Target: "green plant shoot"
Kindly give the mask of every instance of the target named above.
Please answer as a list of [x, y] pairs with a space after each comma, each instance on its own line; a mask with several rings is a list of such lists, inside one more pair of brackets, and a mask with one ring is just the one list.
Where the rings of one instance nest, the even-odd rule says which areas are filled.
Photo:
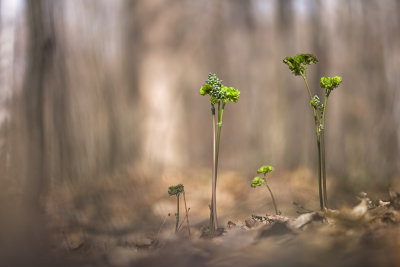
[[272, 192], [268, 184], [266, 179], [266, 175], [274, 170], [274, 169], [272, 166], [268, 165], [264, 165], [260, 167], [257, 172], [259, 174], [263, 174], [263, 177], [257, 176], [253, 178], [251, 185], [251, 187], [255, 188], [260, 186], [265, 185], [267, 188], [271, 196], [274, 208], [277, 215], [281, 214], [280, 213], [280, 211], [278, 211], [276, 202]]
[[[211, 108], [213, 127], [213, 151], [212, 186], [212, 196], [210, 208], [210, 216], [209, 231], [213, 235], [218, 226], [216, 204], [216, 188], [217, 180], [218, 162], [219, 148], [222, 124], [223, 116], [225, 107], [228, 102], [237, 102], [240, 94], [240, 91], [232, 87], [228, 87], [223, 85], [221, 80], [214, 74], [210, 73], [207, 79], [200, 89], [200, 94], [204, 96], [209, 94], [210, 98]], [[216, 105], [217, 107], [217, 115], [216, 112]]]
[[282, 61], [289, 66], [289, 70], [296, 76], [301, 76], [305, 83], [309, 96], [309, 101], [313, 111], [318, 153], [318, 182], [320, 205], [321, 210], [327, 208], [326, 172], [325, 161], [325, 141], [324, 137], [325, 127], [325, 116], [328, 99], [332, 91], [339, 86], [342, 81], [342, 78], [338, 76], [332, 77], [321, 77], [320, 87], [325, 90], [325, 94], [324, 103], [321, 103], [320, 98], [316, 95], [312, 96], [308, 83], [306, 70], [308, 65], [315, 64], [319, 61], [313, 54], [299, 54], [294, 57], [287, 57]]
[[184, 193], [184, 186], [181, 184], [179, 184], [175, 186], [170, 186], [168, 189], [168, 193], [170, 196], [174, 196], [175, 195], [177, 199], [177, 213], [175, 214], [176, 218], [176, 223], [175, 232], [178, 232], [179, 222], [179, 202], [180, 194]]

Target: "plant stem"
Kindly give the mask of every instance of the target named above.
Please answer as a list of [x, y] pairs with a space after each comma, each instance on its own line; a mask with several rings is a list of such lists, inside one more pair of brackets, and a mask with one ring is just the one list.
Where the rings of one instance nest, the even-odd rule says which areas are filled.
[[325, 146], [324, 135], [324, 131], [322, 128], [321, 133], [321, 165], [322, 169], [323, 187], [324, 204], [324, 208], [327, 208], [327, 197], [326, 182], [326, 178], [325, 153]]
[[184, 191], [183, 193], [184, 202], [185, 206], [186, 216], [187, 226], [188, 230], [189, 238], [191, 237], [190, 228], [189, 218], [187, 206], [186, 202], [185, 193]]
[[[216, 185], [218, 178], [218, 173], [219, 155], [220, 139], [222, 127], [222, 122], [225, 105], [225, 103], [222, 104], [222, 106], [220, 101], [218, 104], [218, 126], [217, 130], [216, 149], [216, 163], [215, 170], [216, 174], [215, 175], [216, 179], [215, 184], [215, 191], [216, 189]], [[215, 208], [214, 212], [215, 216], [215, 225], [217, 229], [218, 227], [218, 221], [217, 217], [216, 202], [215, 204]]]
[[273, 203], [276, 214], [276, 215], [280, 215], [279, 214], [276, 203], [275, 199], [271, 190], [267, 183], [265, 183], [266, 186], [270, 193]]
[[324, 136], [325, 126], [325, 115], [328, 97], [329, 96], [325, 95], [325, 99], [322, 116], [321, 133], [321, 155], [322, 165], [323, 185], [324, 205], [325, 208], [327, 208], [327, 198], [326, 179], [326, 173], [325, 154], [325, 140]]
[[180, 196], [181, 195], [177, 194], [177, 206], [176, 221], [176, 228], [175, 232], [177, 233], [178, 232], [179, 222], [179, 198]]
[[322, 181], [321, 174], [321, 147], [320, 140], [320, 136], [317, 132], [317, 138], [318, 156], [318, 183], [319, 189], [320, 207], [322, 211], [324, 207], [324, 205], [322, 191], [322, 186], [321, 179]]
[[[313, 106], [313, 113], [315, 122], [318, 152], [318, 178], [319, 192], [320, 204], [321, 210], [323, 210], [326, 204], [326, 195], [325, 174], [325, 165], [322, 166], [321, 164], [325, 164], [325, 157], [321, 155], [321, 141], [320, 139], [321, 135], [321, 131], [320, 127], [321, 123], [318, 113], [317, 109]], [[312, 100], [312, 96], [307, 80], [306, 73], [304, 72], [302, 76], [304, 80], [309, 94], [310, 100], [311, 101]], [[327, 97], [325, 97], [325, 101], [324, 110], [322, 114], [322, 128], [323, 126], [324, 116], [326, 104]], [[322, 174], [321, 176], [322, 168], [324, 171], [324, 190], [322, 190]], [[322, 150], [324, 154], [324, 143], [322, 139], [322, 143], [323, 147]], [[321, 158], [323, 158], [322, 163], [321, 162]]]
[[216, 174], [217, 176], [216, 167], [216, 163], [217, 158], [216, 155], [217, 151], [216, 150], [216, 124], [215, 107], [212, 103], [211, 111], [212, 110], [213, 131], [213, 157], [212, 178], [212, 196], [210, 210], [210, 217], [209, 228], [210, 234], [213, 234], [215, 230], [216, 224], [216, 219], [215, 221], [216, 213], [215, 215], [216, 205]]

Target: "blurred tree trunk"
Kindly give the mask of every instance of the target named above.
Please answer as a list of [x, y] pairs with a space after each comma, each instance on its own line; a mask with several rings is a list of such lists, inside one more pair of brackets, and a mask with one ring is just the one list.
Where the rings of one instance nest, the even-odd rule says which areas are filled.
[[47, 164], [48, 157], [47, 153], [48, 149], [46, 137], [45, 108], [45, 90], [47, 81], [51, 78], [49, 74], [50, 64], [54, 57], [55, 43], [53, 28], [52, 1], [42, 0], [27, 0], [25, 9], [27, 33], [26, 42], [26, 65], [21, 94], [18, 98], [20, 112], [14, 113], [20, 138], [15, 139], [13, 144], [15, 151], [19, 151], [18, 155], [13, 155], [11, 163], [22, 186], [23, 198], [15, 214], [15, 218], [9, 218], [11, 222], [19, 222], [12, 226], [15, 232], [9, 241], [20, 248], [13, 250], [16, 255], [8, 255], [18, 261], [29, 262], [37, 259], [39, 252], [45, 253], [48, 237], [45, 230], [43, 199], [45, 195], [49, 179]]
[[24, 102], [24, 117], [26, 125], [26, 133], [28, 140], [26, 149], [27, 151], [25, 160], [29, 176], [27, 179], [27, 187], [25, 191], [26, 203], [31, 207], [33, 212], [39, 214], [41, 210], [40, 198], [45, 191], [47, 182], [46, 159], [45, 120], [44, 114], [45, 90], [46, 74], [50, 65], [54, 52], [55, 41], [52, 30], [53, 18], [45, 11], [44, 7], [51, 4], [44, 0], [27, 0], [26, 12], [28, 25], [27, 52], [27, 63], [22, 94], [22, 98]]

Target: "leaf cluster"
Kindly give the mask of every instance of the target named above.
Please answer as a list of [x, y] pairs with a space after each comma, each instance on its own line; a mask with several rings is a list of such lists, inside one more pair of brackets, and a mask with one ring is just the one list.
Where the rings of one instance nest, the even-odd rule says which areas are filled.
[[266, 180], [265, 182], [265, 179], [259, 176], [255, 176], [257, 177], [254, 177], [252, 181], [251, 186], [252, 187], [254, 188], [262, 185], [265, 184]]
[[272, 172], [275, 169], [272, 166], [268, 165], [264, 165], [260, 167], [257, 171], [258, 174], [264, 173], [262, 174], [266, 175], [268, 173]]
[[200, 89], [200, 94], [204, 96], [205, 95], [210, 95], [210, 100], [211, 104], [215, 104], [222, 100], [225, 105], [228, 101], [234, 102], [237, 102], [240, 94], [240, 91], [232, 87], [228, 87], [223, 85], [221, 80], [215, 75], [217, 74], [209, 73], [208, 78], [205, 82]]
[[339, 86], [342, 81], [342, 78], [339, 76], [335, 76], [333, 77], [321, 77], [321, 81], [320, 84], [321, 88], [327, 89], [326, 90], [326, 95], [329, 96], [332, 90], [333, 90]]
[[311, 54], [299, 54], [294, 57], [287, 57], [282, 61], [287, 65], [294, 75], [299, 76], [299, 75], [304, 76], [306, 71], [307, 65], [315, 64], [319, 61], [318, 60], [315, 55]]
[[179, 184], [175, 186], [170, 186], [168, 189], [168, 194], [171, 196], [175, 195], [178, 196], [182, 193], [184, 192], [184, 188], [183, 184]]
[[260, 186], [267, 183], [265, 178], [266, 174], [271, 172], [275, 169], [272, 166], [268, 165], [262, 165], [257, 171], [258, 174], [263, 174], [264, 176], [264, 178], [263, 178], [259, 176], [254, 177], [252, 181], [251, 187], [255, 188], [256, 187]]

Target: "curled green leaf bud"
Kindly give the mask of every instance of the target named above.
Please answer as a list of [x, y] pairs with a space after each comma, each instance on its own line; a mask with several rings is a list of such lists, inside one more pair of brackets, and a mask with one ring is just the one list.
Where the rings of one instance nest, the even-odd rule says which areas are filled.
[[326, 90], [326, 95], [329, 96], [332, 90], [338, 87], [340, 84], [342, 80], [343, 79], [339, 76], [334, 76], [336, 77], [321, 77], [321, 81], [320, 84], [321, 88], [327, 89]]
[[286, 57], [283, 61], [284, 63], [288, 65], [293, 74], [297, 76], [300, 75], [304, 75], [306, 70], [306, 66], [308, 65], [315, 64], [319, 61], [318, 60], [313, 54], [299, 54], [294, 57]]
[[227, 87], [223, 86], [223, 90], [225, 90], [226, 94], [226, 100], [228, 100], [232, 102], [237, 102], [240, 94], [240, 91], [232, 87]]
[[261, 177], [257, 176], [253, 178], [251, 186], [252, 187], [254, 188], [262, 185], [265, 183], [265, 179]]
[[210, 85], [205, 83], [200, 89], [200, 94], [204, 96], [204, 95], [209, 94], [212, 89], [212, 85], [211, 87]]
[[175, 186], [170, 186], [168, 189], [168, 194], [171, 196], [175, 195], [178, 196], [180, 196], [178, 195], [184, 192], [184, 186], [181, 184], [179, 184]]
[[275, 169], [272, 166], [268, 165], [264, 165], [260, 167], [257, 171], [257, 173], [261, 174], [262, 172], [265, 176], [268, 173], [272, 172]]
[[320, 105], [321, 104], [320, 101], [319, 97], [316, 95], [310, 100], [311, 107], [312, 105], [314, 108], [318, 108]]

